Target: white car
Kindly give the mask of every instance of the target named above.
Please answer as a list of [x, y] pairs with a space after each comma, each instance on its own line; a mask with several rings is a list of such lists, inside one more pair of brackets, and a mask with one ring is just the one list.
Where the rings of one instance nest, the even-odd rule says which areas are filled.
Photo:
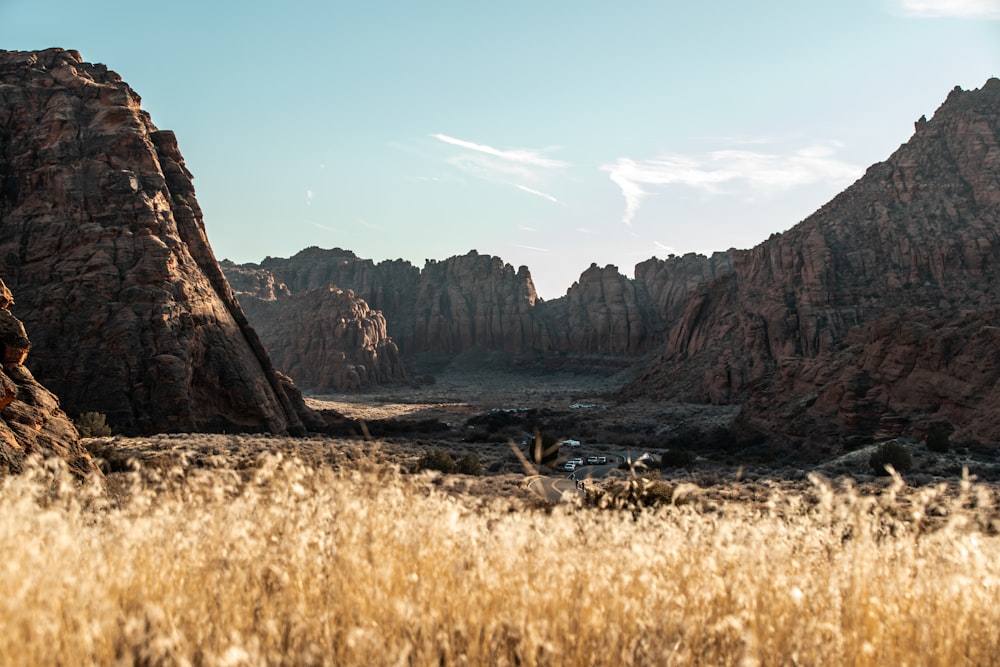
[[573, 461], [569, 461], [564, 464], [563, 469], [566, 471], [574, 471], [576, 468], [576, 463], [572, 462]]
[[572, 439], [567, 439], [562, 442], [567, 446], [572, 447], [580, 447], [582, 443], [578, 440]]
[[582, 458], [574, 458], [569, 460], [569, 463], [573, 463], [576, 466], [581, 466], [585, 463], [584, 462]]
[[597, 465], [599, 462], [599, 458], [596, 456], [588, 456], [586, 460], [586, 464], [589, 465]]

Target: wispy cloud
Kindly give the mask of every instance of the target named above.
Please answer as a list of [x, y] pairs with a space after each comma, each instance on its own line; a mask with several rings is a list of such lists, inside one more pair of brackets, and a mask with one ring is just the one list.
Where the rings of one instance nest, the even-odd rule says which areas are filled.
[[544, 150], [522, 148], [502, 149], [438, 133], [430, 136], [451, 146], [458, 147], [461, 151], [446, 158], [446, 162], [462, 172], [487, 181], [515, 187], [520, 190], [555, 203], [560, 203], [557, 198], [537, 188], [523, 184], [528, 182], [536, 186], [550, 180], [554, 171], [573, 165], [568, 162], [549, 157]]
[[1000, 0], [898, 0], [898, 10], [905, 16], [921, 18], [936, 18], [947, 17], [981, 19], [1000, 19]]
[[820, 182], [849, 183], [863, 174], [863, 168], [843, 161], [834, 156], [841, 144], [831, 143], [808, 146], [789, 154], [776, 154], [743, 150], [717, 150], [700, 157], [670, 154], [647, 160], [638, 161], [628, 158], [619, 158], [615, 163], [603, 165], [601, 169], [609, 173], [609, 177], [620, 189], [626, 202], [623, 223], [630, 224], [645, 198], [653, 193], [648, 188], [659, 186], [680, 185], [715, 194], [742, 194], [747, 196], [759, 193], [771, 193]]
[[518, 244], [510, 244], [514, 247], [536, 252], [545, 253], [551, 252], [550, 249], [533, 246]]
[[559, 200], [555, 197], [546, 193], [540, 191], [520, 184], [516, 184], [516, 187], [523, 191], [531, 194], [548, 200], [553, 202], [558, 203]]
[[676, 249], [670, 246], [661, 243], [657, 241], [653, 241], [654, 246], [658, 249], [671, 254], [676, 254]]
[[438, 133], [431, 136], [443, 142], [503, 159], [511, 162], [546, 168], [556, 168], [570, 166], [569, 163], [547, 157], [541, 151], [529, 149], [516, 149], [502, 150], [483, 144], [479, 144]]

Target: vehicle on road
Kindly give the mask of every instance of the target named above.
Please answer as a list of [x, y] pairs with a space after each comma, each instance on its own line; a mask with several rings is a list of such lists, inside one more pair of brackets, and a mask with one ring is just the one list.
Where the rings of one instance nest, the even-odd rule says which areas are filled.
[[572, 463], [576, 466], [580, 466], [584, 465], [584, 462], [582, 458], [573, 458], [567, 462]]
[[586, 464], [589, 465], [597, 465], [599, 462], [599, 457], [595, 456], [588, 456], [586, 460]]
[[579, 447], [581, 446], [581, 442], [579, 440], [571, 439], [567, 439], [563, 441], [563, 445], [564, 444], [570, 447]]
[[572, 462], [573, 461], [569, 461], [564, 464], [563, 469], [566, 471], [574, 471], [576, 468], [576, 463]]
[[607, 457], [605, 456], [599, 456], [598, 459], [597, 463], [600, 465], [606, 464], [607, 462]]

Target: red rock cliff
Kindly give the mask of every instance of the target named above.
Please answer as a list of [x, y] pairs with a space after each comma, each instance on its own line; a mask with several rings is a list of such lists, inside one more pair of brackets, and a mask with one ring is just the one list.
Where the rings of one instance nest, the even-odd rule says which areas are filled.
[[[1000, 80], [992, 79], [980, 90], [954, 90], [930, 120], [919, 119], [914, 136], [886, 161], [872, 166], [862, 178], [798, 226], [752, 249], [733, 253], [733, 275], [709, 283], [688, 300], [681, 321], [671, 329], [662, 359], [627, 390], [627, 394], [722, 401], [747, 398], [739, 428], [795, 441], [840, 439], [901, 432], [928, 420], [940, 409], [955, 429], [970, 429], [971, 417], [941, 406], [951, 401], [925, 381], [932, 368], [943, 387], [963, 373], [962, 350], [937, 355], [929, 353], [945, 338], [934, 330], [948, 331], [952, 346], [973, 345], [977, 311], [992, 312], [997, 308], [1000, 273]], [[984, 399], [992, 394], [996, 377], [980, 373], [975, 389], [963, 389], [961, 402], [978, 410], [995, 411]], [[989, 429], [977, 427], [980, 439]]]
[[37, 377], [59, 395], [70, 412], [93, 410], [106, 413], [113, 428], [136, 432], [207, 430], [301, 431], [302, 420], [232, 293], [208, 243], [192, 183], [172, 133], [158, 130], [140, 106], [140, 97], [104, 65], [85, 63], [75, 51], [52, 49], [39, 52], [0, 52], [0, 271], [18, 295], [17, 313], [33, 333], [35, 350], [30, 363]]

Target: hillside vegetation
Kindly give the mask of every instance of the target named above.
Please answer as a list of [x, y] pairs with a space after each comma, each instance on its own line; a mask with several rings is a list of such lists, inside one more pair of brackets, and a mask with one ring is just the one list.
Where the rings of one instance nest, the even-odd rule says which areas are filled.
[[448, 481], [434, 474], [408, 475], [391, 465], [360, 462], [311, 466], [273, 454], [233, 467], [223, 456], [195, 468], [161, 466], [127, 474], [128, 484], [110, 494], [97, 485], [80, 486], [50, 464], [4, 480], [0, 494], [0, 540], [5, 546], [0, 593], [0, 664], [299, 665], [495, 664], [499, 665], [748, 664], [997, 664], [1000, 660], [1000, 542], [995, 529], [995, 491], [966, 482], [957, 488], [906, 489], [898, 478], [877, 496], [863, 496], [851, 487], [835, 490], [819, 479], [801, 493], [776, 492], [761, 502], [685, 503], [697, 489], [677, 488], [673, 504], [655, 509], [592, 507], [569, 503], [542, 510], [448, 492]]

